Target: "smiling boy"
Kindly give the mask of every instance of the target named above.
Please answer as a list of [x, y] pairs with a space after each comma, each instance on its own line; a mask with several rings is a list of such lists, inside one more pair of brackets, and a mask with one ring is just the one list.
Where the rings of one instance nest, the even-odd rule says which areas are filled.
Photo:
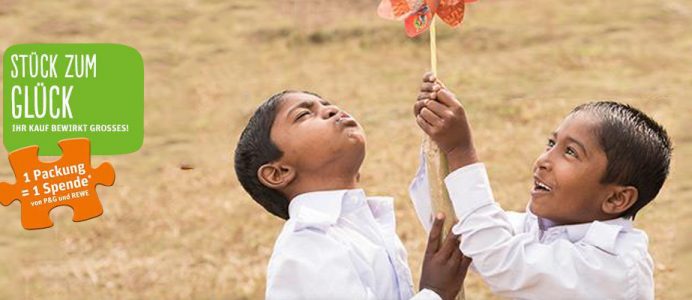
[[307, 92], [284, 91], [271, 97], [258, 108], [241, 135], [235, 155], [235, 169], [241, 184], [254, 200], [271, 213], [287, 221], [277, 239], [267, 272], [266, 299], [412, 299], [452, 299], [461, 287], [470, 261], [460, 253], [458, 237], [450, 235], [439, 248], [443, 216], [437, 217], [428, 242], [420, 284], [421, 292], [415, 295], [406, 257], [406, 250], [396, 234], [393, 201], [390, 197], [367, 197], [362, 189], [358, 189], [359, 171], [365, 156], [365, 135], [359, 124], [349, 114], [315, 94]]
[[[654, 299], [652, 260], [647, 250], [648, 238], [644, 232], [633, 228], [632, 221], [635, 215], [657, 195], [668, 173], [671, 153], [670, 141], [664, 128], [642, 112], [629, 106], [613, 102], [595, 102], [579, 106], [572, 111], [549, 137], [545, 150], [534, 163], [532, 188], [527, 213], [506, 213], [494, 201], [484, 165], [479, 162], [464, 109], [454, 95], [440, 85], [432, 75], [426, 73], [414, 111], [417, 123], [438, 145], [448, 158], [450, 173], [445, 181], [458, 221], [452, 231], [465, 237], [460, 245], [463, 253], [473, 259], [473, 266], [495, 293], [511, 298], [530, 299]], [[421, 180], [428, 177], [423, 175], [413, 180]], [[424, 198], [413, 201], [430, 201]]]

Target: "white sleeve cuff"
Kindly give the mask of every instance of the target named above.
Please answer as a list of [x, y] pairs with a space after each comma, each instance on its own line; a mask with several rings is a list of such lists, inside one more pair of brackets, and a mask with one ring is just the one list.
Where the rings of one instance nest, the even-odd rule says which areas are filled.
[[414, 296], [411, 300], [442, 300], [441, 296], [438, 295], [438, 294], [431, 290], [427, 289], [422, 289], [421, 291]]
[[458, 169], [448, 175], [444, 180], [457, 217], [461, 222], [471, 213], [481, 207], [494, 203], [493, 197], [486, 169], [483, 163], [478, 162]]

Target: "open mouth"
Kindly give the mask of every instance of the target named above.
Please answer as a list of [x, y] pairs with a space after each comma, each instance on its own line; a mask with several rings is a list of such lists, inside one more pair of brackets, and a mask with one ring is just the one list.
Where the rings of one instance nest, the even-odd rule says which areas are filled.
[[536, 176], [534, 176], [534, 184], [533, 191], [536, 192], [548, 192], [552, 191], [552, 188], [543, 182]]

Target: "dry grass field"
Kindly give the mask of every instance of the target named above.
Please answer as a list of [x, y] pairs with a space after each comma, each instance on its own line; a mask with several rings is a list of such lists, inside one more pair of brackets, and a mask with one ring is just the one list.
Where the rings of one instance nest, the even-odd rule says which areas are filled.
[[[21, 228], [19, 202], [0, 208], [0, 299], [262, 299], [266, 265], [283, 222], [262, 211], [241, 189], [233, 171], [232, 155], [238, 136], [256, 106], [270, 95], [286, 88], [312, 90], [339, 104], [358, 118], [368, 134], [367, 156], [362, 169], [362, 183], [368, 194], [396, 196], [398, 232], [409, 252], [409, 264], [417, 282], [426, 238], [405, 192], [415, 168], [421, 135], [411, 113], [420, 77], [429, 67], [428, 38], [407, 39], [402, 24], [379, 19], [374, 13], [378, 0], [327, 1], [323, 0], [100, 1], [96, 0], [36, 1], [0, 0], [0, 51], [16, 43], [51, 42], [73, 43], [92, 42], [123, 43], [139, 50], [145, 61], [145, 142], [140, 152], [114, 157], [94, 157], [93, 162], [112, 161], [117, 171], [116, 185], [98, 188], [105, 211], [104, 216], [82, 223], [71, 223], [71, 209], [60, 206], [51, 213], [55, 226], [47, 230], [27, 231]], [[672, 172], [659, 197], [638, 216], [635, 225], [647, 231], [654, 260], [657, 299], [692, 299], [689, 271], [692, 260], [692, 203], [692, 31], [692, 0], [596, 0], [572, 1], [538, 0], [480, 0], [469, 7], [465, 23], [459, 30], [438, 26], [439, 76], [457, 93], [469, 112], [481, 158], [487, 164], [497, 200], [507, 209], [523, 210], [527, 201], [532, 162], [542, 150], [548, 134], [575, 105], [591, 100], [610, 99], [631, 103], [652, 115], [667, 127], [675, 144]], [[496, 299], [477, 276], [470, 274], [466, 284], [467, 299]], [[0, 181], [14, 181], [4, 148], [0, 153]], [[195, 170], [182, 171], [180, 163], [195, 165]]]

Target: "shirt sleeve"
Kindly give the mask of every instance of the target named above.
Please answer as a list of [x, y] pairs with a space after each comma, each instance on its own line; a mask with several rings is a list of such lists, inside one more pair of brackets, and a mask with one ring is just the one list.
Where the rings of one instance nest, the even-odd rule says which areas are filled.
[[413, 300], [442, 300], [442, 298], [435, 292], [431, 290], [427, 289], [422, 289], [420, 292], [410, 299]]
[[639, 254], [621, 255], [605, 251], [586, 241], [581, 241], [574, 243], [564, 239], [558, 239], [550, 243], [544, 244], [539, 241], [538, 237], [529, 233], [515, 233], [507, 215], [494, 201], [484, 165], [477, 163], [459, 169], [451, 173], [445, 180], [459, 222], [453, 228], [454, 234], [461, 234], [460, 248], [465, 255], [472, 258], [475, 269], [495, 293], [510, 298], [532, 299], [536, 298], [553, 299], [632, 299], [642, 297], [637, 291], [638, 272], [637, 262]]

